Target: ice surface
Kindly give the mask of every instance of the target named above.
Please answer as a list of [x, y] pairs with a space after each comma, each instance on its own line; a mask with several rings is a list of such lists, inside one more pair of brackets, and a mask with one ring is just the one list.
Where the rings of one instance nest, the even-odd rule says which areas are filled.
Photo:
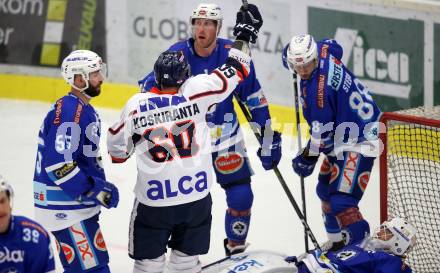
[[[0, 162], [0, 173], [10, 181], [16, 192], [13, 213], [34, 218], [33, 199], [33, 176], [37, 145], [38, 130], [50, 106], [46, 103], [8, 100], [0, 100], [0, 148], [2, 155]], [[264, 171], [256, 154], [258, 144], [250, 130], [244, 130], [249, 155], [255, 174], [251, 180], [254, 193], [254, 204], [252, 210], [252, 217], [248, 240], [251, 244], [248, 250], [270, 250], [295, 255], [304, 252], [304, 237], [301, 223], [275, 175], [272, 171]], [[101, 227], [110, 255], [110, 267], [113, 272], [131, 272], [133, 262], [127, 255], [128, 224], [134, 198], [133, 191], [136, 178], [136, 167], [134, 158], [123, 164], [116, 165], [111, 163], [106, 151], [105, 140], [107, 128], [119, 118], [119, 111], [98, 108], [102, 121], [103, 136], [101, 140], [101, 146], [107, 178], [118, 186], [120, 193], [120, 202], [118, 208], [109, 210], [103, 209], [101, 215]], [[225, 236], [224, 230], [225, 194], [219, 185], [214, 184], [211, 191], [213, 200], [213, 217], [210, 252], [201, 257], [202, 264], [208, 264], [224, 256], [223, 243]], [[319, 242], [327, 241], [322, 221], [320, 203], [315, 193], [319, 164], [313, 175], [305, 179], [308, 222]], [[301, 208], [300, 183], [299, 177], [294, 174], [291, 167], [291, 159], [297, 153], [296, 138], [283, 136], [283, 156], [279, 168]], [[379, 224], [379, 180], [377, 159], [370, 182], [360, 206], [362, 213], [373, 228]], [[63, 271], [57, 257], [57, 272]]]

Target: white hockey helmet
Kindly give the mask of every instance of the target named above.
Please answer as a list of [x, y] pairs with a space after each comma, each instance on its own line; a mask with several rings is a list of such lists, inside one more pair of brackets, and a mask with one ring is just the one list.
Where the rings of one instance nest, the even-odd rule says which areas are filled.
[[2, 175], [0, 175], [0, 192], [5, 192], [9, 198], [11, 206], [12, 208], [12, 200], [14, 196], [14, 192], [12, 187]]
[[221, 8], [216, 4], [210, 3], [200, 3], [193, 11], [190, 17], [190, 25], [193, 26], [195, 18], [196, 19], [207, 19], [216, 21], [217, 25], [217, 32], [216, 30], [217, 35], [219, 34], [222, 24], [223, 17]]
[[[61, 69], [61, 73], [66, 82], [74, 88], [80, 91], [86, 90], [89, 86], [89, 74], [96, 71], [101, 71], [101, 73], [104, 77], [106, 74], [106, 65], [102, 61], [100, 56], [94, 52], [87, 50], [75, 50], [65, 57], [62, 63]], [[81, 75], [86, 82], [86, 87], [80, 88], [74, 85], [74, 75]]]
[[294, 66], [306, 64], [316, 59], [318, 55], [317, 52], [317, 45], [315, 41], [311, 35], [307, 34], [299, 35], [293, 37], [290, 42], [287, 51], [287, 62], [291, 70], [294, 71]]
[[[417, 231], [415, 227], [411, 224], [402, 218], [396, 217], [390, 221], [386, 221], [379, 226], [375, 231], [373, 235], [373, 239], [380, 240], [383, 250], [401, 256], [408, 252], [415, 246], [416, 242], [416, 235]], [[391, 238], [382, 238], [384, 233], [384, 232], [392, 233], [392, 236], [387, 236]]]

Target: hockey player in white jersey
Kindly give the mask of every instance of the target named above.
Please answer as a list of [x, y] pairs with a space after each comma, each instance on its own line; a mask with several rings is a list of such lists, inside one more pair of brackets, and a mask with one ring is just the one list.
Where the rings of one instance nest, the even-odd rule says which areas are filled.
[[129, 256], [135, 260], [134, 272], [163, 272], [165, 265], [165, 254], [167, 245], [172, 249], [168, 267], [171, 272], [182, 272], [195, 273], [201, 271], [198, 255], [207, 253], [209, 248], [211, 220], [211, 198], [209, 193], [214, 177], [212, 164], [210, 130], [206, 123], [206, 115], [210, 106], [227, 98], [237, 85], [246, 78], [250, 70], [249, 42], [251, 35], [256, 35], [263, 22], [257, 8], [253, 4], [252, 13], [248, 11], [236, 25], [237, 38], [224, 65], [215, 70], [210, 74], [201, 74], [190, 78], [190, 68], [183, 53], [170, 51], [162, 53], [157, 60], [154, 67], [155, 79], [160, 88], [156, 88], [147, 93], [136, 94], [128, 101], [122, 113], [120, 121], [109, 129], [108, 138], [108, 150], [114, 162], [123, 162], [136, 152], [138, 172], [135, 190], [136, 199], [132, 213], [129, 231]]

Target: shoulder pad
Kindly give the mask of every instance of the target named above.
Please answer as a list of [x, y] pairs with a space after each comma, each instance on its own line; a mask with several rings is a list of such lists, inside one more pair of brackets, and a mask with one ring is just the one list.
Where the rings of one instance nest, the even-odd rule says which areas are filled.
[[27, 228], [31, 228], [38, 231], [39, 233], [45, 235], [43, 236], [48, 237], [48, 233], [47, 232], [41, 225], [35, 222], [35, 221], [23, 216], [17, 218], [17, 222], [21, 227], [21, 229]]
[[318, 50], [319, 50], [318, 54], [320, 58], [325, 58], [329, 55], [326, 54], [329, 53], [336, 57], [338, 59], [342, 59], [343, 53], [343, 49], [342, 47], [336, 40], [332, 39], [325, 39], [318, 42]]
[[217, 39], [217, 43], [218, 43], [220, 47], [229, 48], [227, 49], [231, 48], [231, 47], [233, 43], [233, 41], [228, 39], [218, 38]]
[[79, 123], [83, 108], [84, 104], [81, 100], [73, 96], [65, 96], [55, 102], [54, 108], [54, 112], [53, 125], [59, 125], [63, 122], [72, 122]]
[[190, 47], [190, 45], [186, 42], [190, 40], [184, 40], [186, 41], [181, 41], [177, 42], [169, 47], [169, 50], [176, 51], [182, 50], [183, 51], [185, 49]]

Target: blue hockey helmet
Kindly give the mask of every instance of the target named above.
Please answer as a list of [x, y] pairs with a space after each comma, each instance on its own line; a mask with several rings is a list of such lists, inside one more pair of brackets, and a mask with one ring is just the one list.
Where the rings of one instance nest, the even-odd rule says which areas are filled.
[[160, 87], [179, 87], [191, 76], [190, 66], [187, 61], [182, 51], [166, 51], [161, 53], [154, 65], [154, 73], [156, 84]]

